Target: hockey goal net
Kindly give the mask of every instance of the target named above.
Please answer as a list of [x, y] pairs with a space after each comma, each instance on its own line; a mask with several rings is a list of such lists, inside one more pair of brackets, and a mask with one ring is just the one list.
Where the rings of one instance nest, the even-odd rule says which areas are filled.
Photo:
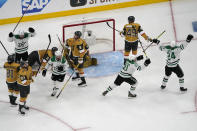
[[[89, 49], [91, 54], [94, 53], [106, 52], [111, 51], [115, 51], [115, 20], [111, 18], [93, 18], [91, 19], [85, 19], [74, 21], [72, 21], [68, 23], [63, 25], [62, 30], [63, 43], [64, 42], [69, 38], [73, 38], [75, 30], [76, 31], [81, 31], [82, 33], [82, 38], [86, 40], [87, 44], [89, 45]], [[95, 41], [87, 42], [89, 41], [85, 38], [88, 38], [89, 36], [93, 38], [94, 39], [95, 37]], [[91, 35], [89, 35], [89, 32], [91, 32]]]

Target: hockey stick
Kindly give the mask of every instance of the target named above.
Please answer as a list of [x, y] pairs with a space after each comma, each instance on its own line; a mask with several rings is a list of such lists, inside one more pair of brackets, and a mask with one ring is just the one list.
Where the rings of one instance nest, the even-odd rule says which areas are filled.
[[75, 71], [73, 70], [72, 74], [70, 76], [66, 82], [63, 86], [59, 93], [56, 97], [57, 98], [58, 98], [66, 86], [68, 82], [69, 82]]
[[139, 40], [138, 40], [140, 44], [144, 54], [145, 54], [146, 58], [148, 58], [148, 57], [144, 49], [141, 41]]
[[[167, 31], [164, 30], [163, 32], [159, 34], [159, 37], [158, 35], [156, 39], [158, 39], [159, 38]], [[152, 41], [151, 44], [148, 45], [144, 51], [146, 51], [153, 43]]]
[[24, 13], [23, 13], [18, 22], [13, 30], [13, 33], [17, 27], [22, 19], [24, 15], [27, 11], [29, 7], [31, 2], [30, 2]]
[[106, 22], [109, 27], [120, 33], [122, 32], [110, 26], [108, 22]]
[[[44, 56], [45, 56], [48, 50], [51, 43], [51, 38], [50, 34], [48, 34], [49, 42], [47, 49], [44, 54]], [[43, 60], [42, 58], [41, 64], [40, 64], [36, 74], [35, 77], [36, 77], [38, 73], [43, 62]]]
[[4, 49], [9, 56], [9, 54], [7, 50], [4, 46], [2, 42], [0, 41], [1, 44]]

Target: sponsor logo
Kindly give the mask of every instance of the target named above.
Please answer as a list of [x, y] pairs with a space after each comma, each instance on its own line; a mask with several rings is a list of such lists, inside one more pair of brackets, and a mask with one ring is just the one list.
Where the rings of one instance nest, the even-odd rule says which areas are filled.
[[73, 7], [83, 6], [87, 4], [87, 0], [70, 0], [70, 5]]
[[47, 5], [51, 0], [22, 0], [22, 14], [27, 13], [34, 13], [41, 12]]
[[0, 8], [8, 1], [6, 0], [0, 0]]

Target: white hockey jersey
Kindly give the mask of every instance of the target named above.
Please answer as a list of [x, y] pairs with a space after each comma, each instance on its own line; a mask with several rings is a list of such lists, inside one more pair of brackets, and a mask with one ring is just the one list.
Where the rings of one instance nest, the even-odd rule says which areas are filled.
[[19, 54], [25, 53], [28, 49], [28, 42], [29, 38], [35, 36], [35, 32], [33, 33], [29, 33], [25, 32], [24, 34], [24, 38], [22, 39], [19, 38], [19, 35], [15, 35], [12, 37], [8, 37], [8, 41], [11, 42], [13, 42], [14, 40], [15, 44], [15, 52]]
[[144, 69], [145, 67], [144, 63], [143, 65], [140, 65], [136, 62], [138, 61], [131, 60], [127, 60], [125, 64], [124, 65], [124, 66], [120, 72], [119, 75], [124, 78], [130, 78], [136, 70], [140, 71]]
[[169, 67], [175, 67], [179, 64], [180, 58], [180, 52], [186, 48], [188, 44], [187, 42], [185, 42], [181, 43], [179, 46], [171, 47], [170, 45], [164, 46], [159, 46], [159, 48], [161, 51], [165, 51], [167, 54], [166, 61], [166, 65]]
[[[53, 56], [47, 64], [46, 67], [47, 71], [51, 66], [52, 72], [54, 75], [62, 75], [66, 74], [66, 72], [68, 69], [68, 65], [64, 56], [61, 60], [62, 61], [57, 61], [55, 56]], [[63, 67], [63, 70], [61, 70], [57, 69], [61, 66]]]
[[97, 44], [96, 43], [96, 36], [92, 34], [91, 36], [86, 35], [85, 38], [86, 43], [89, 45]]

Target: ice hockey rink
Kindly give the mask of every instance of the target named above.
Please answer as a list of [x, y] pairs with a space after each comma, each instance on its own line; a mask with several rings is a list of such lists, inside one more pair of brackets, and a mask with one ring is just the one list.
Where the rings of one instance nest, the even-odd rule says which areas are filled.
[[[52, 85], [49, 72], [45, 78], [40, 75], [34, 78], [35, 82], [31, 84], [31, 92], [27, 100], [27, 104], [31, 107], [25, 116], [18, 115], [18, 107], [10, 107], [8, 96], [7, 86], [5, 82], [5, 70], [0, 68], [0, 77], [0, 131], [77, 131], [81, 130], [88, 131], [174, 131], [197, 131], [197, 72], [196, 68], [197, 60], [197, 56], [196, 52], [197, 46], [197, 33], [193, 32], [192, 22], [197, 20], [197, 0], [176, 0], [171, 3], [166, 2], [155, 4], [146, 5], [93, 13], [36, 21], [20, 23], [17, 29], [27, 30], [29, 26], [35, 28], [37, 35], [29, 40], [29, 53], [33, 50], [46, 49], [48, 43], [48, 39], [47, 35], [50, 34], [52, 39], [51, 46], [60, 46], [56, 34], [61, 35], [61, 27], [63, 23], [74, 20], [86, 17], [114, 18], [116, 21], [116, 28], [121, 30], [127, 22], [127, 17], [131, 15], [135, 15], [136, 22], [140, 23], [145, 32], [151, 37], [155, 39], [163, 30], [167, 30], [160, 39], [162, 44], [165, 44], [172, 40], [182, 41], [185, 40], [188, 34], [193, 34], [195, 38], [182, 53], [180, 64], [184, 72], [185, 78], [185, 87], [188, 88], [188, 92], [183, 94], [179, 90], [178, 78], [173, 74], [169, 80], [167, 87], [163, 92], [160, 88], [164, 73], [165, 61], [166, 53], [159, 51], [158, 46], [153, 46], [146, 52], [152, 63], [144, 70], [140, 72], [136, 71], [134, 75], [139, 83], [136, 89], [137, 99], [127, 99], [129, 85], [125, 83], [111, 92], [105, 97], [100, 94], [115, 80], [118, 72], [112, 75], [100, 77], [87, 77], [87, 87], [83, 88], [76, 87], [78, 82], [70, 81], [58, 99], [51, 97]], [[7, 42], [7, 37], [10, 31], [12, 31], [16, 24], [0, 25], [0, 39], [5, 46], [9, 53], [14, 51], [14, 43]], [[123, 50], [124, 46], [124, 39], [116, 32], [116, 50]], [[2, 47], [0, 47], [1, 55], [0, 54], [1, 68], [7, 57], [7, 55]], [[106, 47], [100, 47], [98, 50], [102, 51]], [[140, 47], [138, 54], [143, 54]], [[103, 36], [108, 35], [102, 31]], [[65, 77], [66, 82], [69, 76]]]

